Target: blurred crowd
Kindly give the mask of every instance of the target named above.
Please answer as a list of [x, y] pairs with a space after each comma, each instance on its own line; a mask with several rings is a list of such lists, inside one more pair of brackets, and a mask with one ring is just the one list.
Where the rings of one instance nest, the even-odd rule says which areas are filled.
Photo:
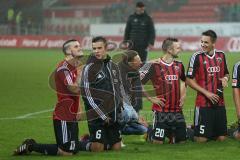
[[[54, 21], [49, 21], [51, 17], [46, 17], [44, 14], [45, 11], [41, 0], [28, 0], [28, 3], [25, 3], [26, 0], [10, 0], [6, 1], [0, 1], [0, 34], [55, 34], [75, 34], [88, 35], [89, 31], [89, 25], [92, 23], [125, 23], [128, 16], [134, 12], [134, 4], [139, 0], [118, 0], [104, 6], [100, 10], [100, 17], [93, 16], [89, 17], [86, 16], [82, 18], [89, 19], [88, 21], [84, 20], [81, 24], [71, 23], [60, 23], [54, 24]], [[146, 5], [146, 10], [150, 16], [152, 13], [161, 12], [169, 13], [179, 11], [182, 6], [186, 5], [190, 1], [186, 0], [167, 0], [142, 0]], [[215, 9], [215, 13], [217, 21], [224, 22], [240, 22], [240, 3], [231, 3], [227, 4], [218, 5]], [[68, 11], [78, 8], [84, 8], [84, 12], [86, 11], [86, 7], [80, 6], [72, 6], [68, 4], [66, 0], [58, 0], [54, 7], [58, 6], [63, 8], [63, 11], [70, 10]], [[88, 12], [94, 12], [92, 7]], [[154, 21], [160, 23], [163, 21], [158, 21]], [[81, 4], [81, 1], [78, 2]]]

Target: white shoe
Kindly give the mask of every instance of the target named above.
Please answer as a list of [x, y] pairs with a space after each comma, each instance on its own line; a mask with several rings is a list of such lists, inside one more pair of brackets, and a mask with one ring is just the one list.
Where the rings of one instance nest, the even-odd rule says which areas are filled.
[[121, 143], [121, 147], [123, 148], [127, 146], [123, 143], [123, 142], [122, 140]]

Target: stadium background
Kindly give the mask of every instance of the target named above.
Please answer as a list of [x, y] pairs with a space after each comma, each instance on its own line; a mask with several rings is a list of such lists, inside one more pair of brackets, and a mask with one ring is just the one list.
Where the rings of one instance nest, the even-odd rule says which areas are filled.
[[[54, 69], [56, 65], [63, 57], [59, 48], [66, 39], [73, 38], [80, 39], [87, 54], [91, 44], [91, 36], [102, 35], [107, 36], [110, 40], [117, 43], [121, 43], [127, 16], [134, 12], [135, 0], [0, 0], [0, 6], [0, 84], [1, 88], [0, 97], [0, 160], [11, 159], [42, 159], [43, 157], [36, 154], [34, 156], [16, 157], [11, 156], [12, 150], [25, 138], [31, 137], [40, 142], [47, 143], [54, 143], [55, 141], [52, 127], [51, 114], [56, 98], [53, 90], [51, 90], [48, 84], [48, 78], [50, 74]], [[177, 36], [182, 42], [184, 52], [179, 56], [186, 68], [190, 57], [194, 50], [199, 49], [199, 40], [201, 32], [208, 29], [212, 29], [216, 30], [219, 37], [216, 48], [225, 50], [230, 72], [232, 73], [232, 65], [240, 59], [240, 0], [147, 0], [143, 1], [146, 5], [147, 12], [153, 17], [157, 36], [156, 42], [153, 51], [150, 51], [149, 59], [158, 57], [161, 53], [160, 49], [162, 41], [166, 36]], [[142, 141], [141, 137], [137, 136], [125, 136], [124, 141], [127, 146], [120, 152], [110, 152], [98, 154], [80, 152], [77, 156], [65, 158], [69, 159], [155, 159], [159, 158], [164, 159], [239, 159], [239, 142], [230, 139], [223, 143], [215, 142], [210, 142], [206, 144], [196, 144], [191, 142], [181, 145], [165, 145], [161, 146], [149, 144]], [[236, 120], [234, 105], [232, 98], [231, 82], [225, 92], [228, 120], [228, 125]], [[184, 108], [187, 123], [191, 124], [193, 120], [193, 111], [195, 92], [188, 88], [187, 99]], [[145, 100], [143, 115], [151, 122], [150, 107], [150, 103]], [[86, 122], [80, 122], [80, 133], [82, 134], [87, 132]], [[46, 159], [54, 159], [54, 157], [44, 157]], [[110, 54], [115, 54], [119, 51], [115, 51]]]

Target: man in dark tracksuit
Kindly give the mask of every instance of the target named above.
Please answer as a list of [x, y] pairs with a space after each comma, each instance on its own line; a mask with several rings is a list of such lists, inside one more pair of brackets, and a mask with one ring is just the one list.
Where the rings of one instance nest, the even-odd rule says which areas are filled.
[[129, 49], [139, 52], [138, 53], [143, 63], [145, 63], [147, 59], [147, 51], [148, 47], [151, 48], [153, 47], [155, 39], [155, 32], [154, 25], [152, 19], [145, 11], [145, 6], [142, 2], [138, 2], [136, 5], [136, 11], [134, 14], [130, 15], [127, 21], [124, 38], [125, 42], [127, 40], [133, 42], [133, 46]]
[[121, 147], [121, 139], [120, 126], [118, 123], [117, 119], [123, 105], [123, 100], [121, 92], [121, 82], [120, 73], [117, 65], [111, 61], [111, 57], [107, 55], [107, 40], [103, 37], [96, 37], [92, 39], [92, 44], [93, 54], [89, 58], [87, 63], [83, 70], [82, 74], [81, 87], [81, 94], [84, 102], [85, 108], [87, 115], [88, 124], [90, 135], [90, 139], [91, 145], [90, 150], [95, 152], [99, 152], [108, 149], [119, 150]]

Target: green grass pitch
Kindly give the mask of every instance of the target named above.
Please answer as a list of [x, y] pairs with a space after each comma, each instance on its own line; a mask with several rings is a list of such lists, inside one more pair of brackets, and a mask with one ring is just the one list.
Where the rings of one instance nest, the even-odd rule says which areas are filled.
[[[193, 159], [200, 160], [213, 159], [222, 160], [231, 159], [236, 160], [240, 158], [239, 150], [240, 148], [240, 142], [230, 139], [224, 142], [209, 142], [205, 144], [198, 144], [191, 142], [184, 144], [171, 145], [167, 144], [161, 145], [154, 145], [142, 141], [140, 136], [123, 136], [124, 142], [127, 146], [119, 152], [110, 151], [103, 153], [98, 153], [80, 152], [76, 155], [71, 157], [50, 157], [41, 155], [35, 153], [29, 156], [12, 156], [12, 152], [15, 147], [21, 143], [24, 138], [33, 138], [42, 143], [55, 143], [51, 114], [50, 110], [54, 107], [56, 98], [55, 93], [48, 85], [48, 77], [55, 68], [57, 62], [61, 60], [63, 56], [60, 49], [8, 49], [0, 48], [0, 104], [0, 160], [30, 160], [45, 159], [49, 160], [58, 159], [69, 159], [73, 160], [77, 159], [96, 160], [116, 159], [147, 160], [151, 159], [154, 160], [168, 160], [172, 159], [183, 160]], [[231, 84], [229, 81], [229, 87], [224, 91], [227, 111], [228, 121], [229, 124], [236, 120], [234, 104], [232, 98], [232, 93]], [[184, 111], [187, 123], [190, 124], [193, 122], [193, 112], [195, 96], [195, 92], [188, 88]], [[232, 68], [234, 63], [240, 60], [240, 53], [226, 53], [230, 73], [232, 73]], [[186, 68], [190, 57], [192, 53], [183, 53], [179, 55]], [[80, 122], [80, 134], [86, 133], [87, 129], [86, 122]], [[150, 58], [155, 58], [160, 56], [161, 52], [150, 52]], [[144, 111], [150, 111], [150, 102], [144, 102]]]

